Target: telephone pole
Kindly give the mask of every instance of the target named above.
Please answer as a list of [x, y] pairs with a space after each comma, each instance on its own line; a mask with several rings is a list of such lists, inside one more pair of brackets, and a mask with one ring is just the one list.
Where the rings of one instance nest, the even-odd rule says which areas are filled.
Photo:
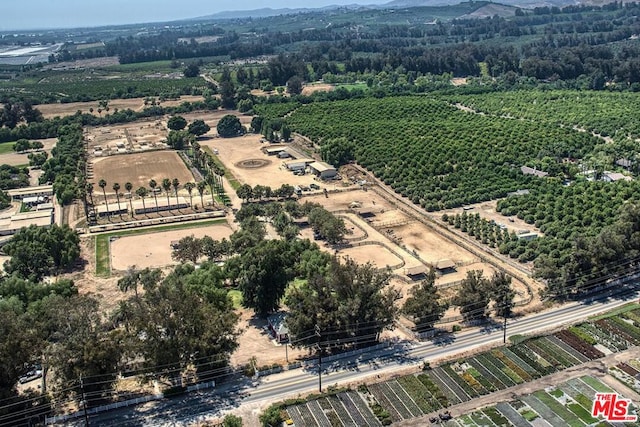
[[320, 342], [321, 342], [321, 335], [320, 328], [318, 324], [316, 324], [315, 327], [315, 333], [317, 337], [318, 359], [318, 366], [319, 388], [319, 392], [322, 393], [322, 382], [321, 378], [322, 364], [322, 350]]
[[504, 317], [503, 332], [503, 343], [506, 344], [507, 334], [507, 319], [506, 312]]
[[82, 375], [80, 376], [80, 380], [82, 399], [83, 409], [85, 421], [85, 427], [89, 427], [89, 420], [87, 410], [87, 403], [84, 389], [84, 385]]

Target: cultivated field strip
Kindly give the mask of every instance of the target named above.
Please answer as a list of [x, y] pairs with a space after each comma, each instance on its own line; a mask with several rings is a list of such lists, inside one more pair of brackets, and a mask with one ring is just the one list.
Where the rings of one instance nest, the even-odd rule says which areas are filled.
[[[335, 396], [324, 397], [313, 403], [298, 405], [289, 411], [293, 420], [311, 426], [342, 425], [346, 426], [381, 425], [366, 402], [375, 402], [384, 409], [392, 421], [396, 422], [440, 411], [449, 406], [468, 401], [476, 397], [524, 383], [604, 356], [605, 350], [613, 352], [640, 344], [640, 308], [635, 305], [611, 315], [583, 323], [547, 336], [531, 338], [509, 346], [491, 350], [426, 370], [421, 373], [367, 386], [367, 390], [343, 392]], [[533, 427], [564, 425], [580, 427], [594, 422], [589, 411], [596, 392], [610, 391], [609, 387], [589, 376], [567, 381], [555, 389], [538, 391], [517, 401], [482, 410], [455, 421], [450, 425], [491, 426], [511, 425]], [[634, 377], [640, 373], [640, 360], [627, 363], [619, 363], [609, 371], [632, 388], [637, 384], [640, 393], [640, 385]]]

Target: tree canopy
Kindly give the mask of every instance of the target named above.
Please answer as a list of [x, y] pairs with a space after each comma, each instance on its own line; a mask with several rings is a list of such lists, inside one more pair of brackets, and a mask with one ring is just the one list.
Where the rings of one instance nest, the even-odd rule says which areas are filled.
[[385, 329], [392, 327], [396, 314], [394, 301], [398, 296], [392, 288], [386, 288], [389, 282], [389, 272], [379, 271], [370, 264], [360, 265], [348, 258], [342, 263], [335, 256], [330, 262], [325, 275], [317, 274], [311, 277], [307, 283], [297, 288], [291, 288], [286, 297], [286, 304], [289, 310], [286, 322], [293, 342], [298, 346], [309, 346], [317, 341], [314, 331], [317, 324], [321, 332], [321, 340], [326, 347], [361, 346], [377, 341], [381, 332]]
[[237, 136], [242, 133], [243, 128], [239, 119], [234, 115], [229, 114], [222, 117], [218, 123], [217, 128], [217, 133], [222, 137], [228, 138]]
[[80, 255], [79, 238], [76, 232], [66, 225], [60, 227], [55, 224], [48, 228], [33, 226], [19, 230], [4, 247], [4, 252], [12, 258], [5, 262], [5, 271], [10, 274], [16, 274], [22, 278], [38, 282], [46, 275], [55, 273], [72, 266], [78, 259]]

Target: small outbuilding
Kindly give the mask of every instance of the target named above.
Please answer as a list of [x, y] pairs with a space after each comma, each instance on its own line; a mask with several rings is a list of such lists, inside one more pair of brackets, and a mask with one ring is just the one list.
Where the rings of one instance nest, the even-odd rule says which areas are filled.
[[329, 179], [334, 178], [337, 174], [337, 170], [331, 165], [327, 163], [323, 162], [315, 162], [308, 165], [313, 173], [323, 179]]
[[454, 270], [456, 265], [455, 264], [452, 260], [448, 259], [444, 259], [438, 261], [435, 266], [436, 270], [437, 270], [442, 273], [447, 272]]
[[289, 341], [289, 332], [288, 328], [285, 323], [286, 313], [280, 312], [272, 315], [267, 318], [269, 331], [278, 343], [284, 343]]
[[413, 280], [417, 280], [423, 277], [428, 273], [428, 269], [427, 267], [423, 265], [407, 268], [405, 269], [405, 273], [407, 276]]

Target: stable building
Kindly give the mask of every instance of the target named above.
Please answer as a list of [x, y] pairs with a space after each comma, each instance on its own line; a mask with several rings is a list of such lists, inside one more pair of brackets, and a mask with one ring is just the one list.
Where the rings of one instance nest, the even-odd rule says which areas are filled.
[[132, 202], [135, 215], [142, 214], [153, 213], [157, 211], [160, 212], [164, 211], [177, 210], [190, 207], [189, 203], [182, 197], [174, 198], [176, 197], [169, 197], [168, 203], [166, 197], [157, 197], [157, 206], [155, 197], [147, 197], [144, 201], [138, 200]]
[[436, 270], [441, 273], [445, 273], [454, 271], [456, 266], [454, 262], [452, 260], [448, 259], [444, 259], [437, 261], [437, 262], [435, 266]]
[[104, 217], [116, 215], [124, 215], [128, 213], [128, 204], [122, 202], [120, 203], [112, 202], [107, 205], [99, 205], [95, 208], [95, 212], [98, 217]]
[[17, 233], [20, 229], [34, 225], [38, 227], [48, 227], [53, 223], [54, 219], [53, 209], [47, 209], [45, 210], [41, 210], [18, 213], [8, 218], [0, 220], [0, 236], [9, 236]]
[[309, 167], [313, 173], [322, 179], [329, 179], [333, 178], [337, 176], [337, 170], [331, 165], [327, 163], [323, 162], [314, 162], [309, 165]]
[[7, 194], [14, 200], [23, 200], [24, 198], [37, 197], [51, 197], [54, 195], [53, 186], [51, 185], [42, 185], [40, 186], [28, 187], [9, 190], [8, 189]]
[[307, 167], [309, 165], [315, 162], [315, 160], [313, 159], [301, 158], [297, 158], [294, 160], [283, 162], [283, 164], [286, 168], [288, 170], [292, 172], [300, 170], [304, 171]]
[[275, 146], [277, 147], [272, 147], [264, 148], [263, 151], [266, 154], [270, 156], [278, 155], [281, 153], [286, 152], [287, 148], [286, 146]]

